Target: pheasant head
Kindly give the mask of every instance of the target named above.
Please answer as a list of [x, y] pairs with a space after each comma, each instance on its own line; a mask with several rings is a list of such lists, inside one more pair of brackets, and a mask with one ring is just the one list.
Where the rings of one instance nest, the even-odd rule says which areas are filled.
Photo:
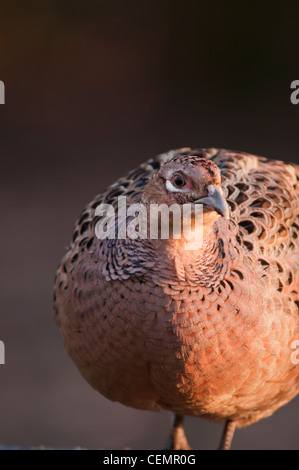
[[204, 219], [217, 219], [220, 215], [228, 219], [229, 213], [229, 208], [223, 193], [221, 185], [221, 174], [219, 168], [213, 161], [197, 156], [184, 156], [175, 158], [165, 163], [157, 173], [156, 172], [145, 188], [142, 199], [143, 204], [167, 204], [168, 206], [174, 204], [198, 203], [203, 204]]

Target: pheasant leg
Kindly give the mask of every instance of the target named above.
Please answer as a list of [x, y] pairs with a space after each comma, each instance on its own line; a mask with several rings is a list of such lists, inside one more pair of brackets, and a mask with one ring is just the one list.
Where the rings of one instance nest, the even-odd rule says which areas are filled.
[[235, 430], [236, 426], [234, 421], [228, 420], [227, 420], [224, 428], [220, 443], [218, 450], [228, 450], [230, 449]]
[[169, 444], [166, 449], [173, 450], [191, 450], [186, 437], [185, 434], [183, 425], [184, 417], [176, 414], [175, 417]]

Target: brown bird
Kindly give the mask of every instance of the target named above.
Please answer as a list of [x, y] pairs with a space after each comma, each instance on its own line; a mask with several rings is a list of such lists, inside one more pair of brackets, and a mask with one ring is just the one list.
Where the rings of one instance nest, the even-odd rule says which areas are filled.
[[[225, 423], [220, 449], [229, 449], [235, 427], [243, 427], [270, 415], [297, 395], [299, 388], [299, 365], [292, 358], [294, 344], [299, 337], [299, 166], [239, 152], [215, 149], [196, 149], [184, 148], [158, 155], [113, 184], [86, 207], [77, 223], [72, 242], [58, 269], [55, 290], [55, 314], [66, 349], [86, 380], [105, 397], [134, 408], [157, 411], [163, 409], [173, 411], [175, 417], [171, 440], [171, 449], [189, 449], [183, 426], [183, 416], [199, 416]], [[98, 215], [97, 208], [102, 203], [111, 204], [116, 210], [119, 196], [127, 196], [127, 206], [142, 202], [148, 215], [153, 204], [203, 205], [203, 232], [200, 246], [186, 250], [186, 238], [120, 237], [123, 228], [116, 217], [115, 238], [97, 238], [95, 229], [104, 216]], [[129, 215], [124, 222], [127, 227], [133, 219]], [[168, 226], [173, 227], [171, 217]]]

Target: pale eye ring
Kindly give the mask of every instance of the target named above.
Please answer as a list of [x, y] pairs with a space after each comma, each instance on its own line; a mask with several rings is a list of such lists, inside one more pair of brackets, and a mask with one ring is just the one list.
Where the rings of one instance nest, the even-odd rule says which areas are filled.
[[172, 175], [170, 179], [166, 181], [166, 187], [168, 191], [173, 192], [178, 192], [183, 191], [187, 188], [188, 182], [187, 178], [183, 173], [177, 172]]

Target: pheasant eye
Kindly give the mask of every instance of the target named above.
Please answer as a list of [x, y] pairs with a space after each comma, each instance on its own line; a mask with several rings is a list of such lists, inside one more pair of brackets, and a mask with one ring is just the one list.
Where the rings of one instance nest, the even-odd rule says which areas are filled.
[[172, 192], [176, 192], [185, 191], [188, 189], [190, 189], [191, 185], [189, 179], [183, 173], [177, 172], [172, 175], [172, 177], [168, 180], [166, 180], [166, 187], [168, 191]]
[[179, 174], [175, 175], [174, 176], [172, 179], [172, 183], [175, 187], [179, 189], [183, 188], [186, 184], [186, 181], [183, 175]]

